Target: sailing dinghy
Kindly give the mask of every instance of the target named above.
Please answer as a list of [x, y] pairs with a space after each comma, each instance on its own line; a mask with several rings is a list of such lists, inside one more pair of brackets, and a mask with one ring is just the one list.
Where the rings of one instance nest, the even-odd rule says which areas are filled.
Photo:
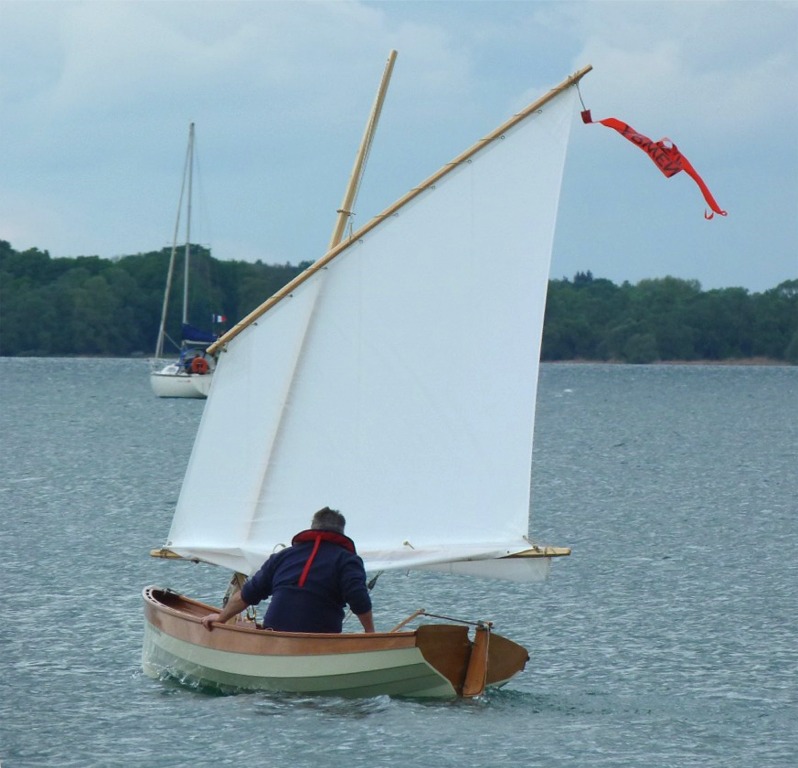
[[[530, 472], [542, 326], [560, 188], [578, 81], [591, 69], [586, 66], [523, 110], [331, 250], [211, 346], [220, 356], [166, 544], [156, 553], [211, 563], [241, 575], [254, 573], [271, 553], [285, 545], [319, 507], [329, 504], [343, 511], [368, 573], [420, 569], [531, 582], [546, 579], [553, 558], [569, 554], [569, 549], [537, 545], [529, 538]], [[242, 616], [209, 632], [200, 623], [202, 616], [219, 609], [153, 585], [144, 590], [145, 633], [142, 664], [146, 673], [229, 690], [266, 690], [347, 696], [389, 695], [423, 697], [473, 696], [508, 682], [528, 661], [527, 649], [493, 632], [490, 620], [456, 623], [424, 623], [411, 630], [411, 619], [430, 619], [423, 610], [384, 633], [325, 635], [263, 631]]]

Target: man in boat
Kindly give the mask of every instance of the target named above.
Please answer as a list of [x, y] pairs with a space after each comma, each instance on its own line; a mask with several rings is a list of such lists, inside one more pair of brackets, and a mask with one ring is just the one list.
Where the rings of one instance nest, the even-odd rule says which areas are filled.
[[202, 624], [211, 631], [215, 622], [226, 622], [247, 608], [271, 597], [263, 622], [263, 628], [277, 631], [323, 633], [341, 633], [345, 604], [349, 605], [360, 621], [365, 632], [374, 632], [372, 606], [362, 560], [356, 553], [354, 542], [344, 534], [345, 518], [339, 511], [325, 507], [314, 514], [310, 528], [295, 535], [291, 546], [275, 553], [229, 599], [220, 613], [212, 613], [202, 618]]

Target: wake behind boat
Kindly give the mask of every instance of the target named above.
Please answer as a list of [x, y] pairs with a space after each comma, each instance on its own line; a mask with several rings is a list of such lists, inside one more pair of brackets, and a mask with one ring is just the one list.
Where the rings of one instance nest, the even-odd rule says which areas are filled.
[[[344, 511], [369, 574], [414, 569], [440, 571], [529, 583], [546, 579], [553, 558], [570, 554], [568, 549], [537, 545], [530, 537], [530, 473], [542, 326], [560, 188], [578, 81], [591, 69], [586, 66], [464, 152], [306, 270], [208, 348], [220, 357], [166, 544], [156, 554], [211, 563], [238, 574], [252, 574], [300, 528], [311, 511], [328, 502]], [[372, 634], [311, 635], [263, 631], [242, 617], [209, 633], [199, 619], [217, 609], [157, 586], [144, 590], [145, 620], [143, 667], [147, 674], [225, 688], [275, 690], [338, 695], [473, 696], [505, 683], [526, 666], [527, 650], [494, 632], [490, 620], [409, 625], [435, 617], [421, 610], [389, 631]]]

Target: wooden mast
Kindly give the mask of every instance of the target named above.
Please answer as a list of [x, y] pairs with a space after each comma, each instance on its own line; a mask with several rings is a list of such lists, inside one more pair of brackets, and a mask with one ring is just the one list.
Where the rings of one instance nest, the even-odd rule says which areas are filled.
[[230, 341], [316, 273], [327, 266], [336, 256], [377, 226], [461, 164], [466, 162], [486, 145], [498, 139], [507, 131], [543, 106], [569, 87], [576, 85], [592, 68], [592, 64], [582, 68], [508, 120], [431, 176], [353, 234], [346, 242], [338, 244], [221, 336], [218, 340], [208, 347], [208, 352], [214, 354], [225, 344]]
[[336, 247], [341, 241], [348, 220], [353, 214], [352, 210], [376, 129], [397, 55], [396, 51], [392, 50], [389, 55], [377, 95], [360, 145], [349, 181], [338, 215], [328, 247], [328, 251]]

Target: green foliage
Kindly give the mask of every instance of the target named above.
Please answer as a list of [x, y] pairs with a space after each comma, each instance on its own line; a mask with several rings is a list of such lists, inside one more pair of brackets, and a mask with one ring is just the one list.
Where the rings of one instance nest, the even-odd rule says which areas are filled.
[[[94, 256], [52, 259], [48, 252], [35, 249], [17, 253], [7, 242], [0, 240], [0, 356], [42, 356], [96, 355], [120, 357], [151, 354], [155, 351], [171, 248], [109, 260]], [[211, 331], [211, 316], [217, 314], [225, 315], [232, 322], [244, 316], [307, 266], [272, 265], [216, 261], [207, 249], [192, 244], [188, 322]], [[181, 251], [176, 265], [169, 305], [167, 332], [173, 340], [179, 341], [182, 310], [183, 272]]]
[[577, 273], [573, 280], [552, 280], [549, 285], [543, 340], [542, 359], [551, 361], [576, 359], [597, 360], [615, 360], [630, 363], [648, 363], [657, 361], [728, 360], [761, 357], [798, 364], [798, 280], [787, 281], [761, 294], [751, 294], [743, 287], [702, 292], [698, 282], [668, 277], [619, 286], [586, 273]]
[[[703, 292], [698, 282], [668, 277], [618, 285], [585, 272], [549, 283], [542, 352], [542, 360], [612, 360], [642, 364], [665, 360], [726, 360], [761, 357], [798, 364], [798, 280], [787, 281], [761, 294], [751, 294], [741, 287]], [[8, 242], [0, 240], [0, 355], [87, 355], [124, 356], [153, 354], [157, 339], [170, 249], [107, 260], [94, 256], [54, 259], [36, 248], [17, 253]], [[207, 249], [192, 244], [189, 322], [208, 331], [212, 314], [226, 315], [230, 324], [242, 318], [309, 265], [275, 265], [215, 260]], [[171, 338], [179, 341], [182, 306], [183, 272], [182, 251], [176, 264], [166, 329]]]

